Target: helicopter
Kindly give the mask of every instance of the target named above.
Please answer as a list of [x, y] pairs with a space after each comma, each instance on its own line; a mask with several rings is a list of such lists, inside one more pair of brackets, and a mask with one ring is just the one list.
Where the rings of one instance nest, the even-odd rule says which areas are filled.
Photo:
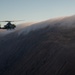
[[[1, 22], [7, 22], [7, 24], [2, 27], [1, 26], [0, 24], [0, 29], [7, 29], [7, 30], [11, 29], [15, 29], [16, 27], [16, 25], [11, 23], [12, 22], [17, 22], [15, 21], [0, 21]], [[17, 21], [22, 21], [20, 20], [19, 20]]]

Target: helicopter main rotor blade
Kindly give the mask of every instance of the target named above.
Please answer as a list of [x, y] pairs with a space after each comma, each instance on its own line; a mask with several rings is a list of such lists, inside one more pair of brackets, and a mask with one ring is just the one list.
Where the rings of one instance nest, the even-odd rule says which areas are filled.
[[1, 22], [15, 22], [13, 21], [0, 21]]
[[1, 22], [14, 22], [23, 21], [25, 20], [16, 20], [12, 21], [0, 21]]

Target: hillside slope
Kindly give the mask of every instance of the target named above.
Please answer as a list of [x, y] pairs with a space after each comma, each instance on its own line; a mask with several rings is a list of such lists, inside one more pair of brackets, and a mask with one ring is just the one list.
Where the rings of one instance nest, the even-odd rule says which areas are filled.
[[[32, 29], [29, 33], [25, 34], [22, 34], [22, 31], [19, 36], [18, 34], [19, 32], [20, 31], [16, 31], [10, 34], [5, 35], [5, 36], [0, 39], [0, 75], [75, 75], [75, 28], [73, 24], [73, 27], [66, 28], [66, 26], [62, 27], [61, 27], [57, 21], [57, 23], [55, 23], [59, 25], [53, 26], [48, 26], [48, 23], [46, 27], [33, 30]], [[24, 33], [24, 30], [23, 31]]]

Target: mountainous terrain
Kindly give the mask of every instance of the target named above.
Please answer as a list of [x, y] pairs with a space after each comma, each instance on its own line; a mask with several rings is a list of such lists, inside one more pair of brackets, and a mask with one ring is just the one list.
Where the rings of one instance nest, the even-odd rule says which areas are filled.
[[58, 18], [52, 19], [45, 21], [37, 23], [27, 23], [19, 26], [18, 25], [16, 29], [11, 31], [9, 30], [0, 30], [0, 75], [75, 75], [75, 15], [71, 16], [70, 16]]

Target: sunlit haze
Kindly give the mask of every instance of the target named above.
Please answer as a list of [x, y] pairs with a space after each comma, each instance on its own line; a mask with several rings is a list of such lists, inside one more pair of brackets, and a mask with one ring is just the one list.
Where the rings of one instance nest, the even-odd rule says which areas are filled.
[[75, 0], [0, 0], [0, 18], [1, 22], [3, 20], [24, 20], [24, 22], [31, 22], [34, 21], [32, 22], [46, 20], [52, 18], [63, 16], [74, 15], [75, 13]]

